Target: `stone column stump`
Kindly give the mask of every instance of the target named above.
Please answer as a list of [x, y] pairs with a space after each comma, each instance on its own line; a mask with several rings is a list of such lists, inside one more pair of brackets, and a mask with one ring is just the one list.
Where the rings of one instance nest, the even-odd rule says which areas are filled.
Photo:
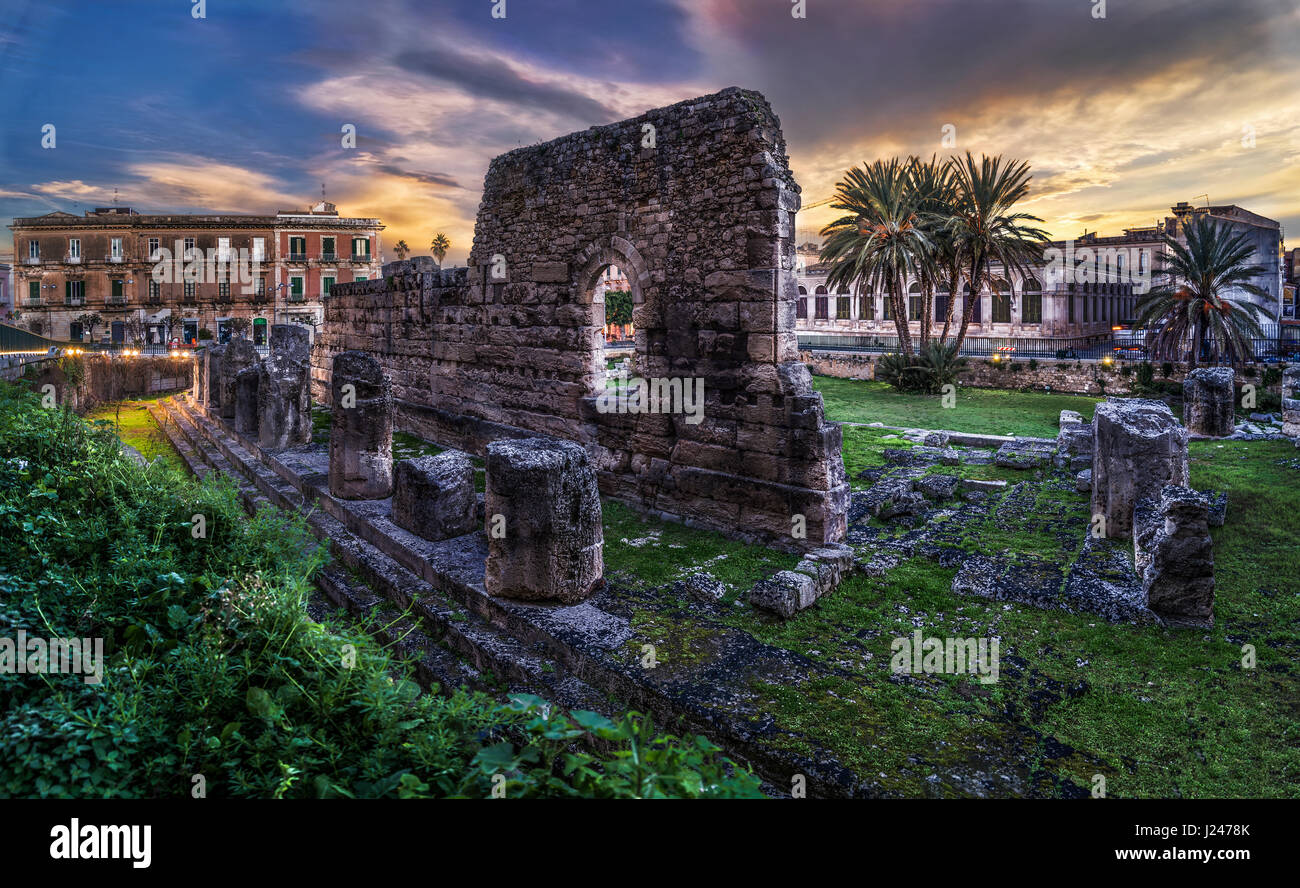
[[602, 509], [594, 471], [583, 448], [575, 443], [546, 438], [498, 440], [489, 444], [487, 451], [486, 529], [490, 540], [485, 583], [488, 594], [521, 599], [573, 603], [589, 597], [603, 583], [603, 542]]
[[1213, 437], [1226, 437], [1234, 432], [1234, 374], [1232, 368], [1211, 368], [1196, 368], [1189, 373], [1183, 384], [1184, 404], [1183, 420], [1189, 434]]
[[206, 409], [213, 412], [219, 410], [220, 398], [220, 379], [222, 359], [227, 347], [223, 345], [210, 345], [204, 348], [203, 357], [203, 365], [199, 372], [201, 383], [201, 405]]
[[1098, 405], [1093, 422], [1094, 438], [1092, 472], [1092, 513], [1104, 517], [1106, 537], [1125, 539], [1131, 538], [1134, 506], [1142, 500], [1159, 497], [1164, 486], [1170, 484], [1186, 487], [1188, 483], [1187, 433], [1164, 402], [1144, 399], [1110, 399]]
[[226, 345], [221, 361], [219, 380], [219, 402], [218, 406], [220, 418], [233, 423], [236, 412], [236, 380], [240, 372], [247, 368], [256, 366], [259, 358], [255, 348], [249, 339], [242, 337], [234, 337]]
[[1135, 507], [1134, 530], [1134, 556], [1136, 572], [1146, 593], [1148, 607], [1167, 622], [1177, 625], [1207, 626], [1212, 625], [1215, 583], [1212, 539], [1209, 532], [1209, 500], [1205, 495], [1187, 487], [1165, 485], [1158, 500], [1145, 500]]
[[308, 331], [297, 323], [271, 326], [271, 353], [262, 363], [258, 394], [258, 442], [263, 448], [280, 449], [310, 443], [312, 436]]
[[364, 352], [348, 351], [336, 355], [333, 361], [331, 390], [332, 420], [329, 457], [329, 488], [332, 495], [344, 500], [381, 499], [391, 496], [393, 491], [392, 435], [393, 431], [393, 400], [390, 382], [375, 359]]
[[259, 418], [258, 409], [260, 373], [260, 362], [242, 370], [237, 374], [234, 387], [235, 393], [234, 415], [233, 420], [235, 431], [255, 440], [258, 436], [258, 426]]
[[400, 461], [395, 464], [393, 500], [391, 518], [395, 524], [428, 540], [435, 541], [460, 536], [478, 529], [477, 502], [474, 487], [474, 467], [468, 454], [458, 451], [447, 451], [437, 455]]

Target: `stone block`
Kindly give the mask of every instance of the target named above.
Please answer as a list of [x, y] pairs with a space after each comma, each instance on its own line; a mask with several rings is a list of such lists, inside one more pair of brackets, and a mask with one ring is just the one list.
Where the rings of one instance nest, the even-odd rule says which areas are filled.
[[798, 612], [811, 606], [817, 599], [817, 584], [813, 577], [806, 574], [788, 570], [778, 572], [773, 576], [758, 583], [750, 590], [749, 597], [750, 603], [756, 607], [775, 613], [783, 618], [788, 619]]
[[486, 521], [489, 543], [485, 584], [488, 594], [513, 598], [571, 603], [587, 598], [603, 584], [603, 543], [602, 510], [594, 471], [583, 448], [575, 443], [546, 438], [496, 440], [487, 447]]
[[435, 541], [463, 535], [482, 527], [477, 518], [477, 500], [473, 485], [474, 467], [468, 454], [458, 451], [446, 451], [437, 455], [399, 461], [395, 464], [393, 497], [391, 518], [395, 524], [426, 539]]

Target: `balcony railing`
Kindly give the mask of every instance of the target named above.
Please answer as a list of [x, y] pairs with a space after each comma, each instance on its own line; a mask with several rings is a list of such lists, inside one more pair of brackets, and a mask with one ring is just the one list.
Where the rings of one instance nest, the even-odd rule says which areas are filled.
[[106, 301], [106, 305], [115, 306], [125, 305], [127, 303], [127, 299], [125, 295], [114, 296], [110, 295]]
[[83, 261], [81, 255], [77, 255], [67, 254], [64, 259], [65, 263], [70, 264], [79, 264]]
[[360, 263], [371, 263], [371, 253], [354, 253], [352, 255], [352, 261]]
[[305, 294], [298, 293], [298, 294], [291, 293], [288, 297], [288, 301], [295, 303], [300, 303], [305, 301]]
[[322, 252], [320, 261], [325, 262], [334, 262], [338, 261], [338, 255], [335, 251]]
[[85, 300], [84, 296], [67, 296], [64, 300], [64, 305], [68, 307], [80, 307], [85, 305]]
[[307, 262], [307, 254], [304, 252], [291, 252], [288, 257], [288, 261], [293, 262]]

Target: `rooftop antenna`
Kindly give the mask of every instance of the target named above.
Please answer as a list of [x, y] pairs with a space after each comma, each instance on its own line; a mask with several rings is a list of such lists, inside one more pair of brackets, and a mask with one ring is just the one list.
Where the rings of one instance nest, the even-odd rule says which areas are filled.
[[1207, 194], [1198, 194], [1193, 197], [1193, 201], [1198, 197], [1205, 197], [1206, 201], [1206, 208], [1209, 209], [1209, 199], [1208, 201], [1209, 195]]

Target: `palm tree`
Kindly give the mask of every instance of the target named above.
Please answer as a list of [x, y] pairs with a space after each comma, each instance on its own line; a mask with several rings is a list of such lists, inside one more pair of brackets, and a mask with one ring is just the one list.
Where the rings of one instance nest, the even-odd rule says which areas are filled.
[[403, 240], [399, 240], [394, 246], [394, 250], [397, 254], [400, 261], [404, 261], [410, 251], [409, 245]]
[[[963, 315], [955, 345], [959, 351], [967, 334], [973, 300], [978, 298], [988, 278], [991, 263], [999, 262], [1009, 277], [1012, 268], [1027, 276], [1027, 262], [1036, 256], [1041, 257], [1044, 243], [1048, 236], [1045, 231], [1024, 224], [1043, 220], [1027, 213], [1013, 212], [1013, 206], [1027, 194], [1030, 177], [1028, 163], [983, 155], [978, 166], [968, 150], [964, 160], [955, 157], [951, 161], [956, 197], [953, 214], [946, 225], [964, 256], [972, 296], [963, 302]], [[954, 300], [957, 292], [956, 281], [951, 281]]]
[[432, 240], [430, 248], [432, 253], [437, 259], [440, 265], [450, 248], [451, 243], [445, 234], [438, 232]]
[[[908, 162], [908, 186], [915, 198], [920, 220], [929, 241], [929, 250], [919, 266], [920, 281], [922, 288], [922, 312], [920, 334], [921, 350], [925, 349], [931, 338], [934, 296], [937, 276], [943, 269], [942, 261], [945, 250], [944, 241], [952, 241], [944, 230], [951, 216], [955, 192], [950, 165], [938, 162], [937, 156], [933, 155], [927, 162], [912, 156]], [[948, 333], [945, 326], [944, 339]], [[954, 275], [950, 272], [949, 281]]]
[[826, 226], [820, 234], [827, 237], [819, 258], [832, 264], [827, 277], [827, 288], [832, 291], [840, 284], [856, 284], [860, 293], [884, 289], [890, 299], [902, 354], [912, 356], [912, 343], [902, 291], [904, 279], [925, 263], [930, 244], [919, 218], [915, 195], [909, 187], [908, 169], [895, 157], [887, 161], [877, 160], [869, 166], [851, 168], [837, 187], [837, 195], [833, 207], [849, 213]]
[[1190, 370], [1209, 349], [1212, 364], [1226, 354], [1234, 364], [1253, 355], [1251, 339], [1263, 337], [1259, 319], [1267, 316], [1261, 307], [1248, 299], [1233, 298], [1227, 291], [1236, 290], [1267, 298], [1269, 293], [1248, 281], [1267, 272], [1262, 266], [1246, 264], [1255, 250], [1244, 232], [1233, 233], [1227, 225], [1221, 225], [1207, 214], [1198, 215], [1185, 229], [1186, 246], [1169, 234], [1163, 234], [1166, 250], [1157, 257], [1156, 275], [1165, 279], [1138, 300], [1136, 325], [1148, 328], [1148, 344], [1153, 358], [1175, 361], [1182, 351]]

